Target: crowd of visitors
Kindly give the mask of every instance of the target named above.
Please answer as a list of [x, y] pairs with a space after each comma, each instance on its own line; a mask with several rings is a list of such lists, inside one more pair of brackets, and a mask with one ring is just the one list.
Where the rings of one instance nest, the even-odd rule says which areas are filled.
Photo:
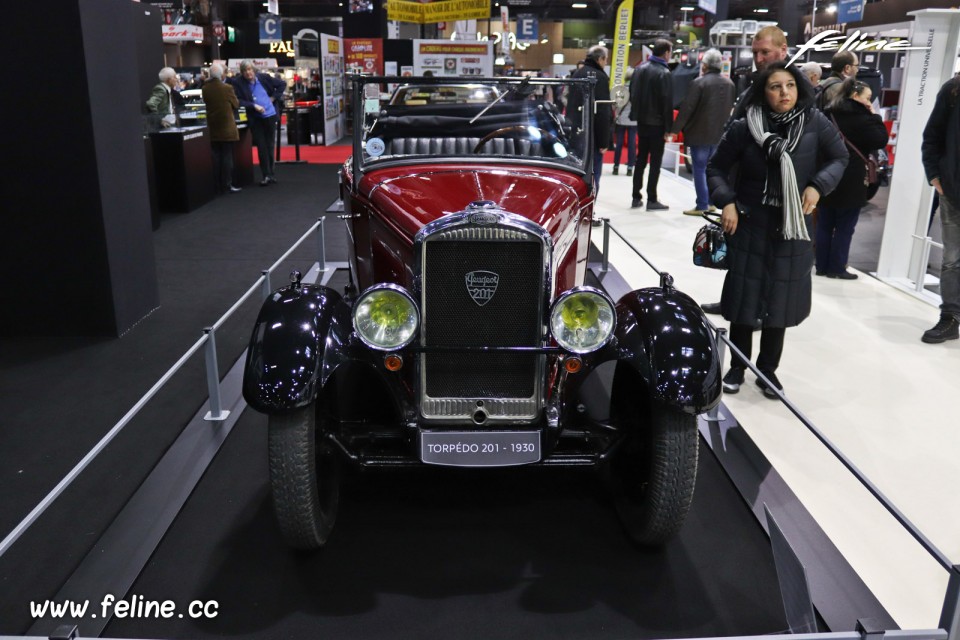
[[[752, 41], [753, 71], [735, 84], [722, 73], [725, 63], [718, 49], [709, 49], [700, 56], [700, 76], [691, 83], [675, 117], [670, 63], [672, 43], [656, 39], [646, 60], [627, 70], [628, 97], [613, 111], [607, 67], [609, 52], [604, 46], [592, 46], [570, 76], [577, 78], [596, 77], [592, 190], [598, 193], [605, 150], [614, 147], [612, 175], [619, 175], [621, 160], [626, 160], [626, 176], [632, 178], [630, 208], [641, 208], [646, 179], [647, 212], [669, 209], [658, 197], [659, 175], [666, 143], [682, 132], [692, 168], [696, 197], [694, 206], [682, 213], [696, 217], [717, 210], [729, 244], [729, 265], [720, 302], [701, 305], [706, 313], [718, 313], [731, 323], [730, 339], [747, 359], [751, 356], [754, 330], [761, 330], [757, 366], [767, 380], [757, 379], [765, 394], [776, 398], [783, 388], [776, 375], [784, 344], [785, 329], [800, 324], [811, 312], [811, 274], [845, 280], [858, 278], [846, 268], [852, 237], [868, 194], [870, 155], [887, 146], [888, 131], [875, 109], [871, 86], [856, 79], [860, 61], [855, 53], [843, 50], [832, 57], [830, 75], [822, 80], [820, 63], [786, 65], [787, 38], [777, 26], [759, 30]], [[217, 189], [224, 194], [241, 190], [231, 183], [233, 144], [237, 140], [236, 111], [244, 106], [258, 155], [262, 186], [275, 185], [274, 144], [286, 83], [244, 61], [233, 78], [217, 63], [194, 81], [202, 89], [213, 148]], [[942, 88], [924, 134], [922, 149], [924, 169], [939, 198], [944, 248], [941, 281], [941, 321], [922, 335], [923, 342], [936, 343], [960, 337], [960, 86], [956, 77]], [[180, 80], [173, 68], [162, 69], [145, 107], [166, 127], [175, 124]], [[736, 394], [744, 380], [745, 362], [735, 353], [723, 381], [726, 392]], [[582, 107], [579, 95], [549, 94], [567, 114]]]

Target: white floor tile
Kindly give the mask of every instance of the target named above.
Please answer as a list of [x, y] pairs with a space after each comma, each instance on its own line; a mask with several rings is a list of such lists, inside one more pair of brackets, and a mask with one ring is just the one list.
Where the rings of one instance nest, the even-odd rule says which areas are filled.
[[[920, 335], [938, 320], [939, 310], [861, 272], [859, 280], [845, 281], [814, 277], [813, 313], [801, 326], [787, 331], [784, 355], [778, 374], [789, 398], [953, 563], [960, 563], [960, 418], [952, 400], [960, 395], [960, 340], [934, 346], [921, 343]], [[749, 372], [739, 395], [724, 397], [732, 412], [902, 628], [934, 628], [938, 625], [948, 574], [784, 406], [763, 397]], [[703, 220], [681, 214], [695, 204], [692, 182], [663, 171], [658, 189], [660, 200], [671, 209], [662, 213], [630, 208], [631, 178], [612, 175], [606, 166], [596, 208], [657, 267], [674, 275], [676, 286], [702, 303], [718, 301], [724, 273], [695, 267], [691, 261], [693, 239]], [[612, 233], [611, 260], [632, 286], [654, 286], [659, 278]], [[727, 326], [720, 316], [710, 317], [719, 326]]]

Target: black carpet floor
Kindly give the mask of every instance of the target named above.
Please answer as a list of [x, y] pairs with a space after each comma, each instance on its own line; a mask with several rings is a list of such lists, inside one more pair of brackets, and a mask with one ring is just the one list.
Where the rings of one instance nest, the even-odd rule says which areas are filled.
[[769, 545], [764, 534], [708, 450], [703, 453], [694, 508], [680, 536], [661, 551], [641, 551], [629, 544], [592, 473], [545, 469], [391, 472], [354, 477], [345, 491], [336, 530], [324, 551], [310, 555], [286, 550], [274, 525], [267, 485], [265, 418], [248, 410], [132, 591], [148, 599], [171, 599], [183, 609], [191, 600], [218, 602], [218, 616], [212, 619], [113, 620], [105, 636], [194, 638], [215, 637], [362, 639], [370, 638], [485, 639], [569, 638], [574, 639], [700, 637], [773, 633], [786, 629]]
[[[655, 553], [630, 547], [592, 475], [548, 470], [468, 473], [433, 470], [415, 474], [355, 476], [346, 488], [338, 526], [327, 549], [317, 554], [296, 554], [283, 547], [272, 518], [267, 482], [264, 417], [247, 410], [130, 593], [154, 600], [172, 600], [182, 612], [192, 601], [217, 601], [216, 618], [114, 619], [103, 635], [117, 637], [378, 638], [615, 638], [717, 636], [780, 632], [786, 627], [767, 539], [707, 449], [703, 449], [694, 508], [679, 538]], [[0, 506], [0, 536], [5, 536], [201, 335], [324, 211], [337, 196], [336, 166], [290, 165], [279, 168], [280, 185], [223, 197], [191, 214], [165, 217], [155, 236], [161, 306], [120, 339], [0, 339]], [[21, 634], [31, 625], [30, 604], [52, 597], [206, 398], [202, 352], [186, 366], [0, 561], [0, 634]], [[260, 302], [255, 295], [217, 335], [222, 375], [244, 349]], [[328, 261], [346, 260], [343, 224], [334, 215], [327, 219]], [[291, 268], [306, 269], [315, 259], [315, 242], [309, 241], [277, 272], [276, 287]]]
[[[155, 239], [161, 306], [118, 339], [86, 338], [0, 338], [0, 537], [5, 537], [178, 359], [258, 278], [262, 270], [270, 266], [312, 225], [338, 195], [335, 165], [286, 165], [278, 168], [279, 185], [265, 188], [251, 187], [237, 194], [222, 197], [189, 214], [165, 216]], [[28, 600], [52, 596], [207, 397], [202, 350], [110, 445], [36, 524], [0, 560], [0, 633], [23, 632], [29, 624]], [[255, 294], [217, 334], [221, 376], [245, 348], [260, 302]], [[277, 272], [274, 286], [282, 285], [293, 267], [305, 271], [316, 258], [316, 242], [310, 239]], [[326, 221], [328, 260], [346, 260], [344, 224], [334, 216]], [[65, 321], [83, 309], [65, 310]], [[71, 273], [64, 273], [64, 282], [68, 287]]]

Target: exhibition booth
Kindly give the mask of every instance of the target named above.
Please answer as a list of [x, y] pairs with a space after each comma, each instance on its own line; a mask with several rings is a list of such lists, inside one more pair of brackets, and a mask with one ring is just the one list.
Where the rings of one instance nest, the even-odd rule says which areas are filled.
[[[64, 79], [84, 104], [66, 117], [76, 134], [68, 154], [31, 163], [32, 178], [11, 193], [16, 202], [34, 203], [33, 214], [10, 221], [19, 266], [11, 296], [24, 317], [4, 319], [4, 335], [34, 337], [5, 344], [10, 364], [0, 381], [9, 391], [0, 526], [0, 639], [105, 637], [534, 638], [756, 638], [787, 634], [820, 640], [960, 640], [960, 573], [957, 438], [950, 402], [957, 344], [936, 352], [919, 342], [918, 327], [934, 317], [940, 296], [927, 264], [938, 245], [929, 231], [932, 190], [923, 175], [919, 141], [938, 89], [959, 69], [960, 9], [911, 11], [906, 39], [917, 49], [893, 58], [878, 100], [896, 138], [877, 271], [855, 284], [815, 278], [813, 322], [791, 333], [782, 371], [787, 391], [772, 402], [752, 388], [697, 414], [697, 487], [685, 523], [675, 537], [658, 546], [635, 545], [623, 531], [604, 476], [548, 464], [497, 469], [414, 468], [393, 459], [344, 473], [338, 525], [321, 551], [287, 549], [273, 516], [267, 418], [248, 407], [243, 388], [248, 345], [263, 304], [281, 307], [279, 319], [255, 330], [264, 334], [285, 323], [342, 352], [319, 361], [317, 372], [335, 368], [371, 344], [368, 337], [335, 331], [356, 319], [340, 310], [321, 327], [294, 314], [285, 296], [312, 286], [328, 287], [316, 299], [357, 296], [358, 273], [376, 270], [362, 259], [350, 265], [352, 247], [369, 246], [384, 280], [422, 274], [401, 234], [439, 200], [403, 192], [440, 183], [442, 164], [414, 177], [408, 162], [368, 196], [338, 164], [291, 163], [278, 170], [280, 185], [216, 199], [209, 134], [201, 119], [145, 133], [137, 104], [144, 74], [156, 75], [155, 48], [127, 37], [116, 88], [95, 73], [105, 56], [81, 45], [113, 32], [93, 2], [78, 0], [55, 23], [58, 33], [83, 25], [71, 46], [88, 80]], [[349, 142], [357, 126], [375, 130], [389, 114], [421, 126], [413, 103], [389, 110], [390, 91], [408, 78], [491, 78], [502, 68], [494, 41], [341, 37], [298, 25], [290, 59], [269, 68], [289, 82], [283, 146], [349, 144], [375, 164], [388, 137]], [[594, 205], [601, 227], [581, 219], [550, 250], [568, 247], [580, 232], [590, 240], [568, 271], [583, 273], [584, 284], [613, 302], [644, 286], [713, 301], [722, 287], [722, 274], [690, 265], [690, 240], [702, 221], [679, 215], [694, 193], [676, 158], [677, 175], [664, 171], [661, 187], [669, 212], [639, 214], [628, 209], [629, 178], [605, 172]], [[557, 188], [535, 203], [518, 189], [503, 189], [503, 200], [545, 211], [580, 186], [559, 171], [527, 158], [493, 178], [463, 177], [463, 192], [497, 193], [495, 181], [526, 170]], [[242, 118], [234, 159], [234, 185], [254, 183], [251, 134]], [[158, 26], [150, 10], [111, 0], [131, 34]], [[519, 274], [505, 268], [467, 291], [476, 307]], [[346, 75], [357, 72], [397, 79], [378, 94], [354, 95]], [[713, 359], [726, 364], [732, 347], [718, 318], [705, 316]], [[358, 406], [387, 404], [373, 376], [352, 391]], [[364, 225], [375, 206], [402, 208], [411, 209], [396, 225]], [[386, 350], [369, 361], [378, 368], [418, 366], [420, 353], [391, 361]], [[28, 282], [23, 266], [66, 266], [69, 273]], [[743, 24], [724, 26], [721, 44], [737, 56]], [[485, 345], [475, 345], [448, 377], [483, 362]], [[313, 344], [279, 366], [303, 370]], [[548, 377], [551, 390], [577, 370], [558, 366]], [[551, 125], [553, 112], [532, 100], [527, 110]], [[393, 436], [374, 427], [366, 437], [375, 449]], [[483, 238], [490, 220], [481, 210], [469, 218]], [[481, 403], [472, 407], [476, 431], [488, 415]], [[494, 255], [520, 261], [516, 243]], [[662, 334], [643, 344], [653, 353], [667, 341]], [[491, 123], [516, 104], [490, 109]], [[410, 430], [420, 414], [404, 405]], [[588, 413], [571, 398], [570, 414]], [[37, 189], [37, 179], [64, 189]], [[61, 134], [40, 131], [41, 143]], [[241, 58], [222, 58], [232, 70]]]

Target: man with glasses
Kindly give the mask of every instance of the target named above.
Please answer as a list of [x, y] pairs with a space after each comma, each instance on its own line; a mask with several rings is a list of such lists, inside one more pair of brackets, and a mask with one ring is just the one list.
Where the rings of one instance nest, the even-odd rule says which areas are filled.
[[823, 110], [839, 97], [841, 90], [841, 85], [844, 80], [851, 77], [856, 77], [859, 67], [858, 57], [851, 51], [840, 51], [833, 56], [831, 63], [831, 75], [820, 82], [820, 96], [818, 102], [818, 107]]

